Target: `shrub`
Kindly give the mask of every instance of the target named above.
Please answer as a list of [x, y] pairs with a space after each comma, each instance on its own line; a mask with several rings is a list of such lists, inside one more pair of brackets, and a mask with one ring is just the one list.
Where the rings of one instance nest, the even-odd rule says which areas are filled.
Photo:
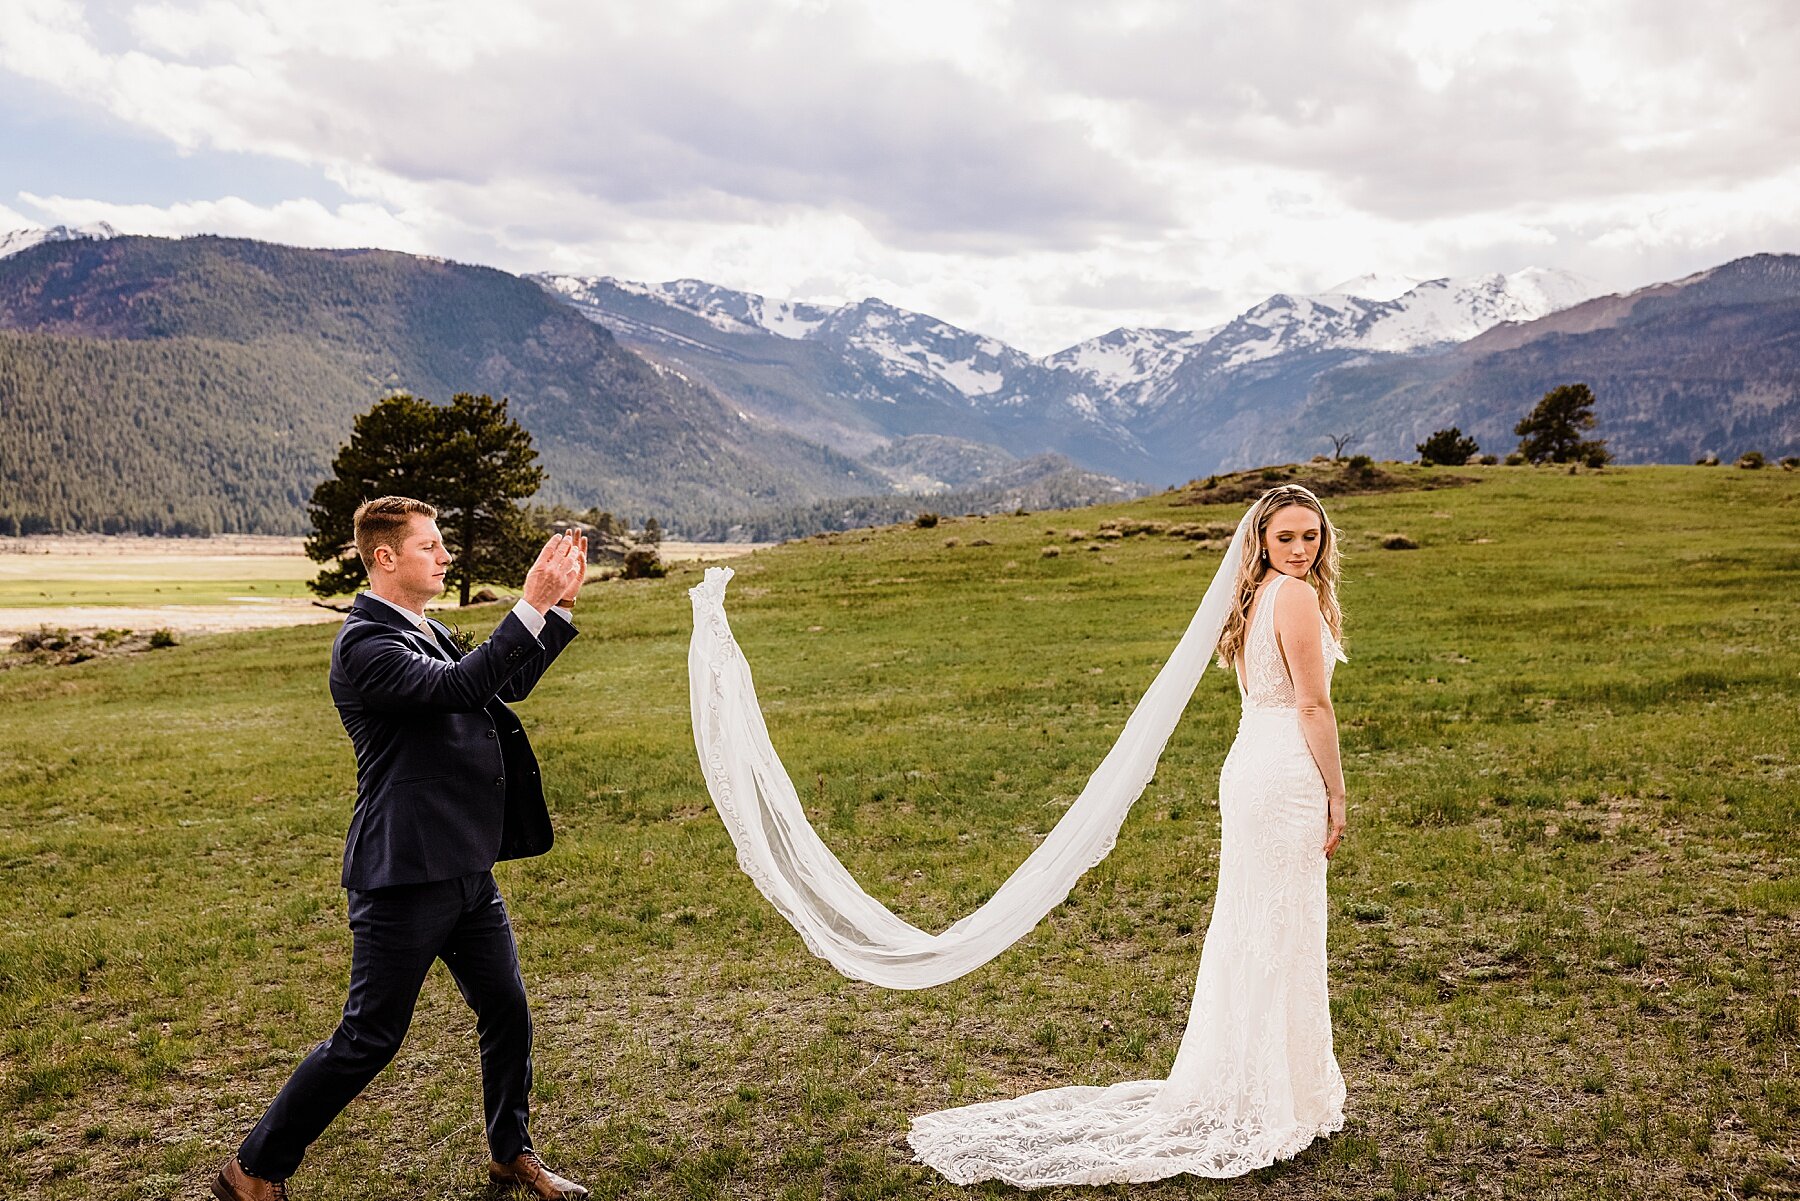
[[1499, 463], [1498, 456], [1491, 454], [1484, 454], [1480, 456], [1479, 461], [1482, 465], [1495, 465]]
[[1780, 460], [1780, 464], [1784, 470], [1792, 470], [1800, 468], [1800, 456], [1785, 456]]
[[1052, 558], [1060, 556], [1061, 550], [1058, 546], [1052, 545], [1047, 545], [1041, 549], [1041, 556], [1045, 558]]
[[1735, 466], [1744, 469], [1762, 469], [1766, 464], [1764, 456], [1761, 452], [1752, 450], [1744, 453], [1736, 461]]
[[1385, 536], [1380, 543], [1383, 549], [1392, 550], [1408, 550], [1417, 549], [1417, 543], [1404, 535], [1395, 533]]
[[1453, 426], [1432, 433], [1424, 442], [1417, 444], [1415, 448], [1420, 457], [1421, 465], [1462, 466], [1480, 451], [1475, 439], [1463, 435], [1458, 427]]
[[70, 646], [70, 634], [66, 628], [53, 628], [41, 625], [38, 631], [22, 633], [15, 642], [12, 649], [17, 652], [50, 651], [60, 651]]
[[1508, 466], [1517, 466], [1524, 465], [1527, 461], [1525, 455], [1520, 452], [1516, 451], [1508, 454], [1504, 460], [1504, 464]]
[[1720, 460], [1716, 453], [1708, 452], [1703, 456], [1695, 460], [1695, 465], [1702, 466], [1716, 466], [1720, 465]]
[[1365, 454], [1358, 454], [1350, 457], [1347, 463], [1347, 469], [1349, 473], [1362, 477], [1367, 477], [1374, 473], [1374, 463], [1371, 457]]
[[1601, 468], [1607, 463], [1611, 461], [1611, 453], [1607, 450], [1602, 442], [1595, 441], [1582, 443], [1585, 449], [1583, 461], [1587, 467], [1596, 469]]
[[173, 647], [179, 644], [179, 638], [173, 631], [167, 628], [161, 628], [152, 632], [149, 638], [149, 646], [153, 649], [159, 649]]
[[666, 577], [667, 569], [654, 547], [640, 546], [627, 551], [624, 557], [621, 574], [624, 579], [653, 579]]
[[919, 513], [916, 517], [914, 523], [917, 528], [927, 529], [936, 527], [939, 523], [940, 517], [938, 513], [927, 511]]

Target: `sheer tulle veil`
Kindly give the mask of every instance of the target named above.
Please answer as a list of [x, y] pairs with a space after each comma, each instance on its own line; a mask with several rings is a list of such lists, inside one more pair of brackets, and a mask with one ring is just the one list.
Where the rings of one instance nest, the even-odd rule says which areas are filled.
[[861, 888], [812, 828], [792, 782], [769, 739], [745, 656], [734, 639], [723, 604], [732, 569], [713, 567], [690, 593], [695, 621], [688, 660], [693, 734], [709, 793], [735, 846], [740, 866], [814, 952], [846, 976], [895, 989], [920, 989], [958, 978], [994, 958], [1029, 931], [1066, 896], [1081, 876], [1111, 851], [1123, 820], [1155, 772], [1159, 757], [1214, 652], [1232, 601], [1253, 507], [1246, 513], [1181, 640], [1132, 713], [1113, 747], [1048, 835], [985, 904], [940, 933], [930, 933], [905, 922]]

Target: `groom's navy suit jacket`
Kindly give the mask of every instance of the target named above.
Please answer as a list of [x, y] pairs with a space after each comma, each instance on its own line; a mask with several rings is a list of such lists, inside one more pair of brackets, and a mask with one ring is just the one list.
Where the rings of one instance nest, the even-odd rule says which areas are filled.
[[553, 837], [536, 762], [522, 726], [505, 702], [523, 700], [556, 656], [577, 634], [572, 624], [553, 616], [537, 638], [510, 612], [485, 642], [464, 656], [445, 630], [432, 622], [439, 638], [429, 639], [389, 605], [366, 595], [357, 598], [334, 643], [329, 679], [332, 696], [355, 749], [359, 788], [346, 842], [342, 879], [344, 887], [361, 890], [450, 879], [490, 869], [496, 861], [542, 854], [550, 849]]

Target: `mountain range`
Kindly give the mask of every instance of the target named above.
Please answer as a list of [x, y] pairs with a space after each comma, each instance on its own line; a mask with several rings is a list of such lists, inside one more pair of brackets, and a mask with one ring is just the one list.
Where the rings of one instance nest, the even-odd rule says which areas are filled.
[[1541, 268], [1462, 279], [1357, 278], [1316, 294], [1277, 293], [1222, 324], [1198, 330], [1118, 329], [1043, 357], [876, 298], [836, 306], [775, 299], [691, 279], [656, 284], [554, 273], [527, 277], [393, 252], [304, 250], [225, 238], [153, 239], [58, 227], [0, 236], [0, 527], [264, 530], [304, 528], [304, 501], [358, 412], [392, 389], [443, 399], [457, 390], [504, 394], [536, 438], [550, 475], [542, 499], [658, 516], [673, 530], [795, 532], [891, 510], [908, 495], [985, 508], [1087, 503], [1235, 467], [1313, 456], [1340, 440], [1375, 457], [1407, 457], [1429, 431], [1456, 423], [1496, 453], [1512, 448], [1511, 427], [1549, 387], [1580, 380], [1595, 388], [1600, 435], [1622, 462], [1688, 461], [1705, 453], [1800, 451], [1800, 257], [1760, 255], [1617, 297], [1570, 273]]
[[[1317, 295], [1276, 294], [1220, 326], [1195, 331], [1121, 328], [1040, 359], [948, 323], [871, 298], [839, 307], [780, 301], [695, 280], [648, 284], [605, 277], [542, 275], [532, 277], [640, 353], [705, 383], [743, 409], [852, 455], [927, 430], [1027, 454], [1051, 448], [1101, 471], [1167, 483], [1251, 462], [1283, 440], [1314, 379], [1341, 364], [1425, 353], [1460, 343], [1498, 325], [1532, 321], [1594, 296], [1596, 286], [1569, 273], [1536, 268], [1459, 280], [1400, 281], [1367, 276]], [[1306, 455], [1325, 448], [1326, 430], [1312, 431]], [[1409, 455], [1411, 446], [1369, 448]]]

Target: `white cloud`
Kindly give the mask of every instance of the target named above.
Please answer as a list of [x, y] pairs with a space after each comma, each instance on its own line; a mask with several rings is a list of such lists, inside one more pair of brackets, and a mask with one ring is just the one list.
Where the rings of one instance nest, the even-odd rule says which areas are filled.
[[270, 206], [260, 206], [235, 197], [183, 203], [165, 207], [21, 193], [20, 200], [41, 214], [40, 224], [88, 225], [103, 222], [131, 234], [173, 237], [207, 233], [250, 238], [302, 246], [343, 248], [376, 247], [419, 253], [434, 252], [426, 233], [378, 205], [351, 203], [330, 209], [310, 199], [289, 200]]
[[1044, 352], [1119, 324], [1208, 325], [1275, 289], [1315, 288], [1371, 269], [1429, 276], [1554, 264], [1622, 288], [1694, 269], [1747, 249], [1800, 250], [1800, 191], [1789, 165], [1800, 160], [1800, 27], [1784, 0], [1595, 0], [1583, 6], [1532, 0], [1497, 8], [1412, 0], [1286, 4], [1133, 0], [1117, 4], [738, 0], [443, 2], [161, 0], [102, 9], [63, 0], [14, 0], [0, 30], [0, 68], [40, 81], [187, 152], [245, 151], [308, 165], [354, 198], [333, 208], [303, 197], [263, 207], [225, 196], [154, 208], [59, 196], [19, 198], [57, 220], [103, 220], [139, 232], [224, 232], [316, 245], [377, 244], [524, 269], [592, 271], [655, 279], [692, 275], [776, 295], [843, 300], [873, 293]]

